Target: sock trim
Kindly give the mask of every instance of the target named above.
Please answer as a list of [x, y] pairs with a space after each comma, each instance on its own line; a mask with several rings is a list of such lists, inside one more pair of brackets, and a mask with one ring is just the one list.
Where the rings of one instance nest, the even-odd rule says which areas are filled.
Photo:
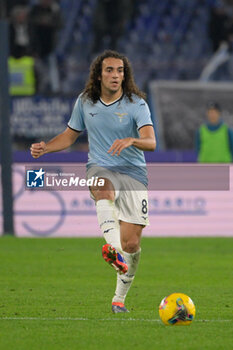
[[113, 305], [121, 307], [124, 307], [124, 303], [118, 302], [112, 302], [112, 306]]

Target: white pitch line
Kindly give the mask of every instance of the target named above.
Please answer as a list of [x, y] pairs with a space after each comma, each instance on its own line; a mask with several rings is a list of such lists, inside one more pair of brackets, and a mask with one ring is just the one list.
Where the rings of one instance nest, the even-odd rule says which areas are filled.
[[157, 319], [140, 319], [130, 318], [126, 319], [120, 318], [85, 318], [79, 317], [81, 318], [73, 317], [75, 318], [69, 317], [62, 317], [48, 318], [28, 317], [0, 317], [0, 320], [30, 320], [49, 321], [132, 321], [151, 322], [158, 322], [161, 320]]
[[[79, 317], [81, 318], [73, 317], [75, 318], [69, 317], [63, 317], [47, 318], [41, 317], [43, 318], [37, 317], [0, 317], [0, 320], [6, 320], [27, 321], [119, 321], [125, 321], [146, 322], [162, 322], [158, 319], [150, 319], [130, 318], [85, 318]], [[223, 319], [211, 320], [207, 320], [195, 319], [194, 322], [204, 322], [202, 323], [209, 322], [232, 322], [233, 320]]]

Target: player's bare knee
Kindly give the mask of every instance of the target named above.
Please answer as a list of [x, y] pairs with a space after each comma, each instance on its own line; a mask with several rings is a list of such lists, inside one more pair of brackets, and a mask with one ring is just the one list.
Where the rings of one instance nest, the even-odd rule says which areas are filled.
[[109, 191], [99, 190], [101, 191], [97, 191], [93, 192], [93, 196], [94, 195], [96, 201], [98, 201], [104, 199], [114, 201], [115, 198], [114, 191]]
[[138, 251], [140, 247], [140, 242], [137, 240], [131, 240], [123, 242], [122, 241], [122, 245], [123, 251], [130, 253], [134, 253]]
[[104, 178], [103, 177], [104, 182], [104, 186], [94, 186], [90, 187], [91, 192], [94, 197], [96, 201], [103, 199], [110, 200], [114, 201], [115, 197], [115, 192], [114, 188], [112, 184], [108, 179]]

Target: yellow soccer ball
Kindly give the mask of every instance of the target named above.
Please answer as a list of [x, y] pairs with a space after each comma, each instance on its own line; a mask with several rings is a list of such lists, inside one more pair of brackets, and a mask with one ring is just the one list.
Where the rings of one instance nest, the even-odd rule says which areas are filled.
[[160, 318], [165, 325], [190, 325], [193, 320], [195, 316], [195, 305], [190, 297], [182, 293], [173, 293], [162, 300], [159, 307], [159, 314]]

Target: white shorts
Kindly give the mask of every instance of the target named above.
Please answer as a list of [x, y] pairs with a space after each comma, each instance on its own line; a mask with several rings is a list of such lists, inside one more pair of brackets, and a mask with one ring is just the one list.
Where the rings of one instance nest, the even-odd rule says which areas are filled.
[[[111, 181], [117, 194], [119, 193], [115, 201], [115, 203], [118, 213], [118, 220], [130, 223], [138, 224], [146, 226], [149, 225], [148, 212], [148, 194], [146, 186], [135, 179], [125, 174], [120, 173], [109, 170], [102, 167], [95, 166], [88, 169], [87, 174], [87, 179], [93, 177], [106, 178]], [[91, 193], [91, 198], [94, 199], [92, 195]]]

